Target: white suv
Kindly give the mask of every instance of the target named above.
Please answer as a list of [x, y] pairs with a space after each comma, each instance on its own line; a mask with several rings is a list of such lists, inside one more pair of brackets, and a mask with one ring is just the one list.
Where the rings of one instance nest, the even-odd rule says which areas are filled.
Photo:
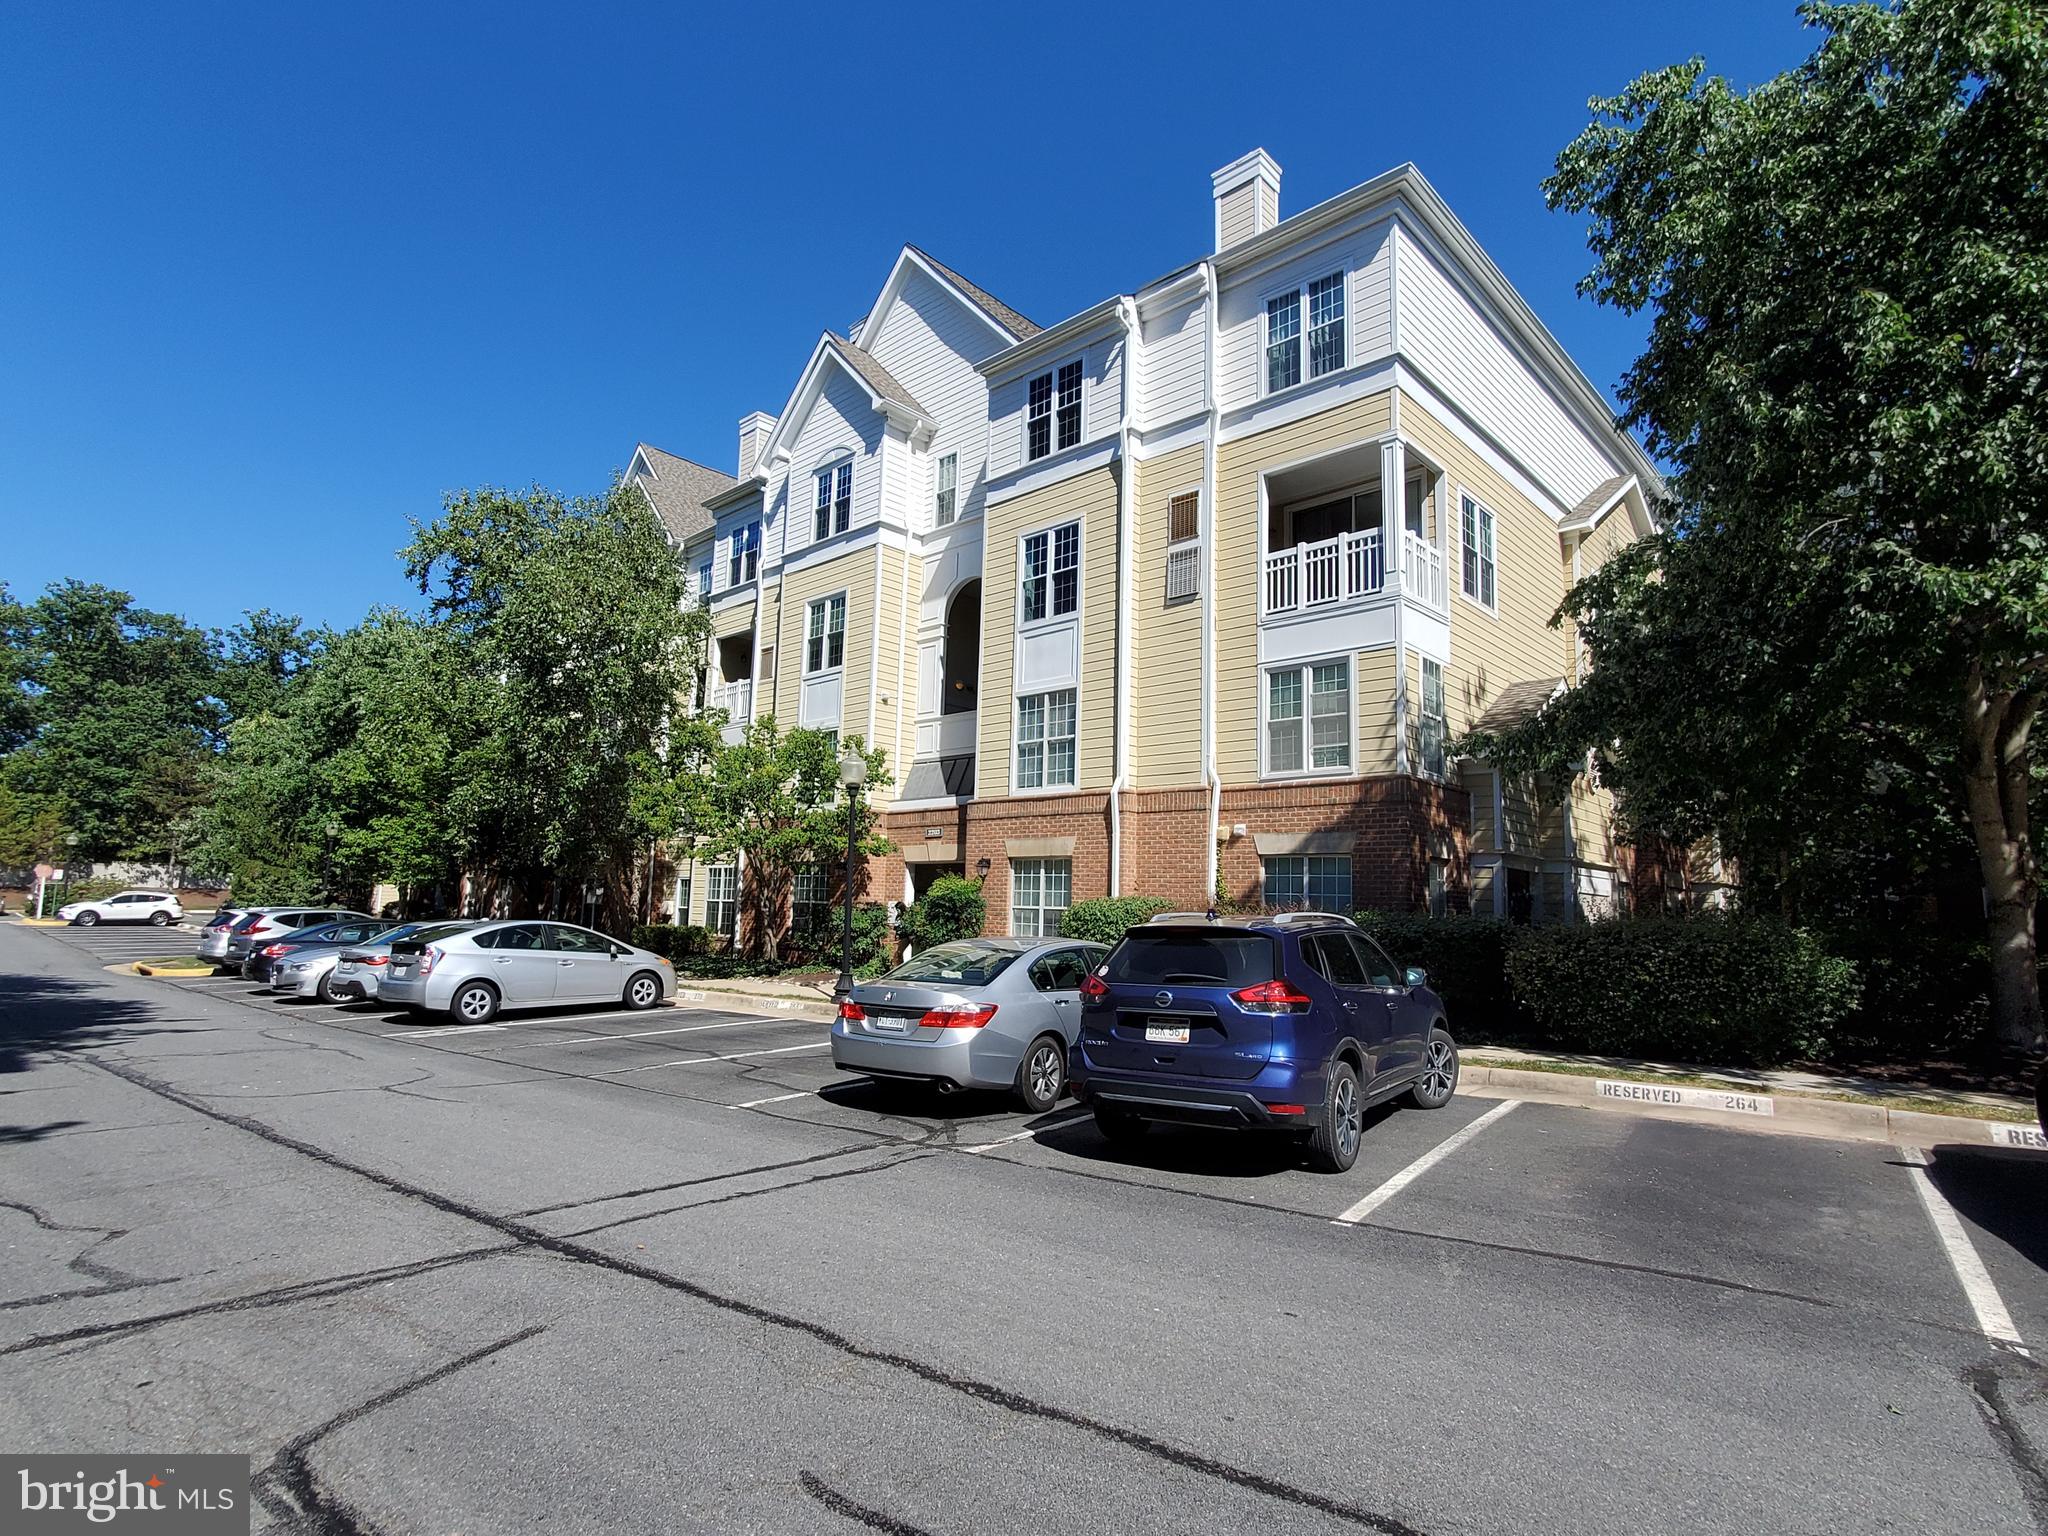
[[145, 922], [159, 927], [183, 921], [184, 912], [176, 895], [163, 892], [134, 890], [122, 892], [105, 898], [68, 904], [59, 909], [56, 915], [60, 919], [77, 926], [92, 926], [102, 922]]

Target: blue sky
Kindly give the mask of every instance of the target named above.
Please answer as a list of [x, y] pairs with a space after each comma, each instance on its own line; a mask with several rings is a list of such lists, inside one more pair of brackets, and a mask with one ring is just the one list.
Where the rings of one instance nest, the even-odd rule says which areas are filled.
[[64, 575], [104, 582], [211, 626], [262, 605], [345, 626], [375, 603], [412, 601], [392, 554], [451, 488], [489, 483], [601, 490], [640, 438], [730, 471], [740, 415], [780, 408], [819, 331], [863, 314], [904, 240], [917, 242], [1043, 324], [1193, 259], [1210, 241], [1209, 171], [1261, 144], [1282, 164], [1285, 215], [1407, 159], [1417, 162], [1598, 385], [1611, 392], [1642, 327], [1573, 296], [1587, 259], [1578, 221], [1545, 211], [1538, 183], [1586, 117], [1585, 98], [1694, 53], [1745, 85], [1810, 51], [1788, 0], [1429, 6], [737, 6], [454, 4], [103, 6], [11, 0], [0, 24], [0, 577], [20, 596]]

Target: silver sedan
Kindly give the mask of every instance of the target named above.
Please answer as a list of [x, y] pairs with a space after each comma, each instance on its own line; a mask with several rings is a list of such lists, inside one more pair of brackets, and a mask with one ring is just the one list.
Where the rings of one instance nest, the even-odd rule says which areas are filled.
[[840, 1008], [832, 1030], [832, 1060], [839, 1069], [879, 1078], [918, 1081], [947, 1087], [1009, 1089], [1028, 1112], [1043, 1113], [1065, 1092], [1068, 1051], [1079, 1030], [1079, 989], [1087, 974], [1108, 954], [1103, 945], [1071, 940], [976, 938], [940, 945], [915, 956], [880, 979], [858, 985]]
[[503, 1008], [612, 1002], [634, 1009], [654, 1008], [674, 992], [672, 964], [665, 958], [579, 926], [556, 922], [528, 920], [491, 922], [429, 940], [423, 934], [394, 942], [378, 990], [379, 1000], [413, 1009], [449, 1012], [466, 1025], [486, 1024]]

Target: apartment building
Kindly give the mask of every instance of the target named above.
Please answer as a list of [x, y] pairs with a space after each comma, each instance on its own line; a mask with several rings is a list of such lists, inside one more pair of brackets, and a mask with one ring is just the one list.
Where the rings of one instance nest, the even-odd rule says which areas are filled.
[[[1571, 919], [1627, 900], [1631, 865], [1613, 839], [1611, 802], [1594, 782], [1532, 786], [1446, 751], [1464, 730], [1533, 714], [1581, 664], [1575, 636], [1548, 623], [1571, 583], [1652, 527], [1656, 472], [1598, 394], [1419, 172], [1408, 164], [1283, 219], [1280, 166], [1258, 149], [1212, 176], [1213, 250], [1156, 280], [1042, 328], [917, 247], [904, 248], [861, 322], [820, 336], [781, 411], [742, 418], [733, 477], [641, 446], [631, 469], [665, 518], [711, 609], [716, 642], [707, 697], [740, 721], [763, 715], [880, 744], [892, 768], [882, 826], [897, 850], [866, 867], [866, 898], [907, 901], [940, 872], [983, 876], [992, 932], [1044, 933], [1071, 901], [1116, 893], [1282, 905], [1485, 911], [1539, 920]], [[688, 868], [675, 898], [694, 920], [733, 932], [741, 870]], [[823, 871], [796, 891], [804, 906], [829, 899]]]

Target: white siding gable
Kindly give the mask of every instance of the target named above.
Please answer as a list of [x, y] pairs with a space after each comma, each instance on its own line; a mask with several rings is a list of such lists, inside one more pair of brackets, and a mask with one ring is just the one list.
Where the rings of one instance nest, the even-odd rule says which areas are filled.
[[958, 454], [957, 505], [963, 515], [981, 509], [985, 479], [989, 386], [973, 366], [1005, 345], [984, 320], [922, 270], [914, 267], [904, 274], [901, 290], [877, 327], [870, 325], [868, 350], [938, 422], [936, 432], [906, 486], [902, 506], [910, 515], [910, 527], [929, 527], [929, 467], [948, 452]]
[[1198, 290], [1182, 300], [1164, 305], [1149, 314], [1141, 315], [1138, 402], [1138, 426], [1145, 431], [1160, 428], [1199, 413], [1203, 409], [1206, 307]]
[[881, 504], [881, 469], [879, 455], [883, 422], [864, 385], [852, 378], [836, 359], [825, 363], [823, 386], [794, 436], [789, 453], [788, 515], [782, 519], [786, 551], [793, 553], [812, 544], [815, 501], [814, 471], [826, 460], [845, 448], [854, 452], [852, 530], [879, 520]]
[[[1029, 380], [1080, 358], [1083, 362], [1083, 417], [1081, 447], [1115, 435], [1122, 414], [1123, 344], [1120, 331], [1109, 332], [1085, 344], [1046, 353], [1044, 359], [991, 386], [988, 473], [992, 479], [1025, 467], [1025, 431]], [[1063, 452], [1055, 448], [1053, 458]]]
[[[1390, 221], [1383, 216], [1360, 227], [1345, 229], [1277, 265], [1263, 264], [1225, 281], [1220, 305], [1217, 366], [1220, 406], [1226, 410], [1254, 403], [1263, 393], [1264, 318], [1268, 296], [1344, 269], [1346, 273], [1347, 368], [1383, 359], [1393, 350], [1391, 277], [1393, 262]], [[1303, 390], [1313, 388], [1304, 373]]]

